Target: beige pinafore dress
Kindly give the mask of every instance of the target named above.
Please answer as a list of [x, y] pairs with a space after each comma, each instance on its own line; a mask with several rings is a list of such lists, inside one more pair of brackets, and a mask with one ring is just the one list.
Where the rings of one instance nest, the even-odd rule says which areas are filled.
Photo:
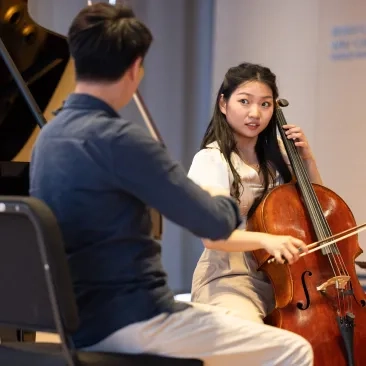
[[[193, 275], [192, 286], [192, 301], [207, 304], [228, 308], [244, 319], [262, 322], [264, 317], [273, 309], [274, 303], [273, 289], [266, 275], [256, 269], [256, 263], [251, 252], [224, 252], [205, 248], [199, 260]], [[233, 178], [229, 166], [220, 152], [216, 143], [212, 143], [205, 149], [198, 152], [194, 158], [188, 176], [198, 184], [202, 186], [210, 186], [231, 189]], [[239, 174], [244, 188], [240, 197], [240, 210], [243, 222], [240, 228], [245, 230], [247, 214], [254, 201], [263, 191], [263, 187], [257, 171], [245, 163], [237, 154], [233, 153], [231, 159], [232, 163]], [[278, 172], [274, 186], [282, 183]]]

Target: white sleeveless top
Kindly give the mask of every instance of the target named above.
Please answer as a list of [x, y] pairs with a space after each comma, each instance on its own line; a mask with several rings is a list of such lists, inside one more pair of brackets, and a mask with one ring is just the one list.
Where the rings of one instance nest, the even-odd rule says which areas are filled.
[[[234, 292], [250, 298], [255, 302], [272, 302], [273, 292], [268, 280], [263, 272], [257, 272], [255, 259], [250, 252], [224, 252], [205, 248], [199, 260], [193, 275], [192, 288], [192, 300], [208, 304], [212, 303], [212, 298], [217, 297], [217, 290], [223, 293]], [[219, 149], [218, 144], [215, 142], [208, 145], [206, 149], [200, 150], [194, 157], [188, 175], [197, 185], [223, 189], [230, 193], [232, 189], [233, 176], [229, 166]], [[262, 194], [263, 188], [258, 172], [242, 160], [236, 153], [232, 153], [231, 162], [241, 178], [243, 189], [240, 196], [240, 210], [243, 222], [240, 228], [245, 231], [247, 214], [256, 198]], [[289, 163], [282, 141], [279, 140], [280, 147], [286, 163]], [[277, 171], [275, 181], [273, 186], [283, 183]], [[264, 308], [264, 304], [257, 304], [259, 308]]]

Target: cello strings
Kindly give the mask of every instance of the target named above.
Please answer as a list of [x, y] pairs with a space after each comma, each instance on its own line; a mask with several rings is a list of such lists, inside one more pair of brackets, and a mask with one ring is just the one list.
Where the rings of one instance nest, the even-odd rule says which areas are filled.
[[[303, 195], [304, 200], [308, 203], [310, 213], [315, 219], [314, 225], [314, 229], [325, 239], [328, 235], [322, 230], [322, 226], [319, 218], [319, 214], [316, 209], [315, 205], [313, 203], [315, 197], [308, 196], [310, 191], [312, 194], [312, 185], [310, 188], [309, 184], [306, 184], [307, 179], [303, 178], [308, 176], [303, 165], [300, 160], [300, 157], [297, 151], [296, 147], [293, 142], [289, 141], [286, 137], [284, 143], [290, 151], [289, 157], [293, 157], [293, 163], [294, 167], [301, 173], [297, 177], [300, 185], [307, 186], [308, 189], [304, 190]], [[286, 124], [285, 118], [281, 109], [277, 107], [277, 116], [281, 126]], [[327, 253], [334, 275], [336, 275], [335, 265], [340, 273], [340, 270], [336, 260], [334, 258], [335, 267], [332, 262], [329, 251], [327, 249]]]
[[[324, 239], [332, 234], [329, 227], [327, 223], [324, 219], [323, 213], [320, 206], [304, 166], [300, 160], [299, 162], [299, 158], [301, 159], [297, 153], [295, 145], [290, 143], [291, 149], [292, 147], [292, 152], [296, 151], [295, 155], [297, 159], [295, 163], [300, 171], [301, 170], [302, 174], [299, 178], [300, 182], [307, 186], [308, 190], [305, 192], [308, 193], [309, 191], [310, 197], [306, 195], [305, 199], [308, 199], [309, 207], [313, 214], [316, 219], [315, 224], [319, 233]], [[348, 272], [345, 266], [342, 258], [334, 254], [339, 251], [337, 245], [330, 247], [331, 250], [326, 251], [330, 260], [333, 259], [339, 273]], [[280, 119], [284, 121], [284, 116]], [[344, 270], [342, 271], [340, 270], [340, 266]]]
[[[299, 182], [308, 188], [302, 192], [304, 197], [305, 202], [307, 202], [309, 211], [314, 216], [314, 229], [318, 232], [318, 236], [320, 236], [324, 239], [332, 234], [329, 226], [324, 216], [316, 195], [301, 159], [297, 151], [297, 149], [293, 141], [291, 142], [285, 138], [284, 144], [287, 144], [287, 148], [291, 151], [294, 165], [301, 173], [297, 178]], [[331, 248], [325, 250], [326, 253], [334, 274], [336, 275], [335, 267], [340, 275], [348, 274], [348, 272], [343, 259], [336, 244], [332, 244]], [[281, 109], [277, 107], [277, 116], [281, 126], [286, 124], [285, 118]], [[337, 287], [337, 296], [339, 304], [339, 311], [341, 311], [340, 307], [339, 290]], [[343, 299], [342, 304], [344, 304], [344, 291], [342, 291]], [[346, 287], [349, 289], [349, 284], [347, 281]]]
[[[290, 151], [290, 155], [293, 159], [294, 170], [297, 168], [298, 175], [297, 177], [300, 186], [308, 188], [303, 190], [303, 198], [307, 204], [309, 213], [314, 219], [314, 228], [320, 237], [325, 238], [331, 234], [330, 228], [329, 227], [324, 219], [323, 212], [319, 208], [320, 206], [304, 166], [293, 141], [292, 142], [285, 138], [284, 144], [288, 143], [287, 146]], [[342, 274], [340, 267], [346, 268], [337, 260], [339, 257], [334, 255], [334, 247], [330, 247], [330, 252], [327, 248], [325, 251], [334, 274], [338, 273]], [[284, 114], [283, 116], [282, 110], [278, 109], [278, 113], [279, 121], [282, 125], [286, 124]], [[339, 312], [341, 312], [341, 301], [338, 288], [336, 292], [339, 308], [338, 306]], [[327, 231], [329, 232], [327, 236]], [[344, 304], [343, 300], [342, 304]]]
[[[313, 210], [316, 212], [319, 219], [319, 223], [318, 221], [317, 223], [323, 235], [325, 241], [328, 235], [332, 234], [328, 225], [326, 221], [323, 223], [327, 225], [325, 227], [321, 225], [321, 222], [324, 216], [323, 215], [320, 205], [318, 205], [318, 201], [316, 196], [312, 189], [309, 189], [313, 197], [311, 204], [313, 207], [314, 205]], [[333, 242], [330, 249], [332, 249], [329, 254], [333, 259], [337, 266], [337, 268], [340, 274], [344, 274], [348, 275], [348, 272], [342, 257], [339, 253], [339, 249], [337, 245], [336, 246], [336, 241], [333, 241]], [[342, 271], [338, 268], [341, 267]], [[342, 239], [337, 239], [340, 240]]]

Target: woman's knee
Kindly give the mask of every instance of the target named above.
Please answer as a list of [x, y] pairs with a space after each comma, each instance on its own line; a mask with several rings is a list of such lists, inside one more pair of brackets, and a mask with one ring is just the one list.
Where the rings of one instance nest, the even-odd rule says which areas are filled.
[[304, 338], [296, 334], [294, 334], [295, 338], [293, 342], [294, 350], [293, 354], [294, 356], [294, 364], [297, 364], [307, 366], [312, 366], [313, 364], [314, 356], [313, 349], [310, 343]]

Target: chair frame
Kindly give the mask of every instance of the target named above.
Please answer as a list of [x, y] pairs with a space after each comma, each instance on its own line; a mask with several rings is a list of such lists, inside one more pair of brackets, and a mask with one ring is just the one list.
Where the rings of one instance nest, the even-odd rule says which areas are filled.
[[[55, 324], [55, 332], [59, 335], [61, 342], [61, 346], [62, 352], [68, 365], [73, 366], [76, 364], [72, 351], [74, 348], [70, 339], [66, 335], [61, 316], [61, 312], [56, 293], [53, 278], [50, 270], [50, 266], [44, 238], [42, 233], [41, 224], [38, 217], [32, 209], [32, 202], [38, 201], [37, 199], [29, 197], [18, 196], [7, 196], [5, 197], [0, 197], [0, 215], [7, 214], [13, 214], [26, 216], [31, 223], [35, 231], [37, 240], [37, 244], [42, 264], [47, 287], [48, 296], [51, 306], [53, 317]], [[52, 214], [51, 210], [48, 214]]]

